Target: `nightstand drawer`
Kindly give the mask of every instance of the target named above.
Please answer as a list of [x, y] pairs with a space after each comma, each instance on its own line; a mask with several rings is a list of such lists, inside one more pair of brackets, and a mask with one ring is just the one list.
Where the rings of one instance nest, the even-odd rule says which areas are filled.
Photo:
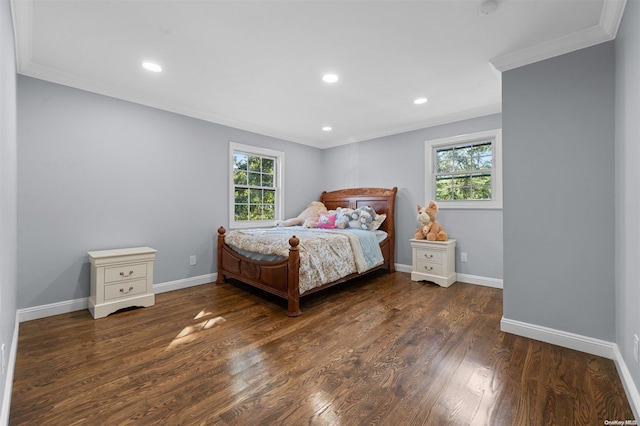
[[120, 282], [126, 280], [141, 279], [146, 277], [147, 273], [147, 266], [145, 262], [140, 264], [124, 265], [120, 266], [105, 268], [104, 273], [104, 282], [107, 283], [116, 282]]
[[442, 265], [429, 262], [425, 261], [418, 260], [416, 266], [415, 272], [437, 275], [442, 275]]
[[104, 300], [110, 300], [131, 296], [133, 295], [145, 293], [147, 290], [147, 279], [140, 279], [142, 280], [131, 281], [124, 283], [118, 283], [104, 286]]
[[442, 264], [442, 257], [443, 251], [433, 251], [422, 249], [416, 249], [416, 261], [420, 262], [423, 261], [429, 261], [427, 262]]
[[455, 270], [455, 255], [456, 239], [450, 239], [444, 242], [411, 239], [412, 255], [413, 264], [412, 265], [411, 280], [416, 281], [429, 281], [444, 287], [448, 287], [456, 281], [457, 277]]

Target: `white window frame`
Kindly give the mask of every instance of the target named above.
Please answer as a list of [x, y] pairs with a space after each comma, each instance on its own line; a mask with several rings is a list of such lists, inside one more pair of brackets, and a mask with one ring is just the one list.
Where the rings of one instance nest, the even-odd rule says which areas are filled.
[[[486, 131], [450, 137], [425, 141], [425, 175], [425, 204], [431, 200], [435, 200], [439, 209], [502, 209], [503, 205], [502, 192], [502, 129], [495, 129]], [[492, 140], [493, 156], [492, 167], [491, 171], [492, 177], [492, 200], [486, 200], [439, 201], [435, 199], [435, 164], [436, 158], [435, 154], [436, 150], [443, 147], [460, 146], [476, 142], [485, 141]]]
[[[229, 160], [228, 164], [229, 170], [229, 225], [230, 229], [265, 227], [274, 226], [275, 220], [281, 219], [284, 202], [284, 163], [285, 159], [284, 152], [253, 146], [233, 142], [229, 142]], [[257, 220], [235, 221], [235, 187], [233, 175], [233, 165], [235, 152], [272, 157], [276, 158], [275, 173], [275, 219], [271, 220]]]

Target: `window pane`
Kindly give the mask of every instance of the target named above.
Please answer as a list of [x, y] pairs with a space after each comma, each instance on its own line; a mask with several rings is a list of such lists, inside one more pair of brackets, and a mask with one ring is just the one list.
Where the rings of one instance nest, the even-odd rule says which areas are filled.
[[250, 156], [249, 159], [249, 164], [248, 169], [249, 171], [253, 171], [260, 172], [261, 170], [261, 164], [262, 158], [257, 156]]
[[258, 189], [252, 189], [249, 191], [250, 197], [249, 196], [250, 204], [258, 204], [262, 203], [262, 190]]
[[241, 221], [244, 220], [248, 220], [248, 206], [246, 205], [236, 204], [235, 209], [235, 220]]
[[274, 174], [274, 168], [275, 162], [273, 159], [267, 158], [262, 158], [262, 171], [263, 173]]
[[453, 189], [449, 186], [445, 186], [441, 187], [436, 188], [436, 201], [452, 200], [453, 196]]
[[452, 186], [453, 182], [453, 176], [441, 176], [436, 179], [436, 200], [451, 200], [453, 196], [453, 190]]
[[244, 154], [235, 153], [234, 156], [234, 170], [245, 170], [246, 172], [247, 168], [248, 156]]
[[438, 150], [436, 154], [437, 161], [436, 170], [438, 173], [445, 172], [449, 172], [453, 171], [453, 149], [448, 149], [444, 150]]
[[487, 174], [480, 174], [472, 176], [472, 182], [473, 188], [472, 199], [478, 200], [482, 200], [491, 199], [491, 175]]
[[263, 204], [263, 219], [266, 219], [271, 220], [275, 219], [275, 209], [273, 205], [269, 205], [265, 204], [264, 206]]
[[273, 175], [269, 174], [263, 174], [262, 177], [262, 186], [265, 187], [272, 187], [274, 186], [273, 179]]
[[271, 190], [264, 190], [263, 193], [263, 203], [273, 205], [275, 205], [275, 191]]
[[263, 210], [262, 205], [251, 205], [249, 206], [250, 210], [250, 220], [262, 220], [262, 212]]
[[235, 193], [235, 203], [238, 204], [244, 204], [248, 203], [248, 189], [236, 188]]
[[234, 170], [234, 184], [245, 185], [247, 185], [247, 175], [246, 171]]
[[471, 147], [464, 147], [455, 150], [454, 165], [454, 171], [462, 171], [470, 169], [470, 155]]
[[248, 178], [248, 184], [251, 186], [261, 186], [261, 174], [259, 173], [250, 172]]

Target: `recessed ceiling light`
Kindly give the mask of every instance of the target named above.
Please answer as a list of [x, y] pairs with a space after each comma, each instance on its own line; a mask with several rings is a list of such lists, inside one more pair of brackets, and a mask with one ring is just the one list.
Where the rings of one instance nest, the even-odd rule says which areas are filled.
[[323, 131], [328, 132], [332, 130], [332, 127], [330, 126], [323, 126], [322, 129]]
[[427, 98], [418, 98], [414, 100], [414, 104], [418, 105], [426, 103], [428, 101]]
[[162, 67], [159, 65], [155, 63], [149, 62], [145, 62], [142, 64], [143, 68], [144, 68], [149, 71], [158, 73], [162, 71]]
[[327, 82], [328, 83], [334, 83], [338, 81], [339, 79], [339, 77], [337, 75], [333, 74], [325, 74], [323, 77], [323, 81]]

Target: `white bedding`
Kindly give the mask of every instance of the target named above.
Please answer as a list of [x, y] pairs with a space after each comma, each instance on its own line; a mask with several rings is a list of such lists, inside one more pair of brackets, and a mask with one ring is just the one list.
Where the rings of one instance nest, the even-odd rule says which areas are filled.
[[299, 248], [300, 258], [299, 289], [301, 294], [313, 288], [339, 279], [355, 272], [361, 273], [381, 264], [383, 260], [379, 245], [381, 235], [387, 237], [383, 231], [309, 229], [300, 227], [278, 227], [230, 231], [225, 237], [225, 242], [235, 250], [244, 255], [249, 257], [250, 253], [257, 253], [260, 257], [265, 256], [288, 257], [290, 246], [288, 242], [289, 238], [294, 235], [300, 240]]

